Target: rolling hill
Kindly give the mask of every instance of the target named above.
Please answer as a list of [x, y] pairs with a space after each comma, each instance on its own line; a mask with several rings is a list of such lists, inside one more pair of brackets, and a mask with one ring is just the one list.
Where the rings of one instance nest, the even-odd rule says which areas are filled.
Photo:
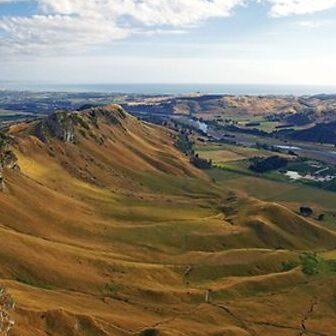
[[258, 200], [215, 181], [189, 163], [189, 159], [174, 146], [176, 135], [167, 129], [141, 122], [115, 104], [76, 112], [58, 112], [44, 118], [11, 126], [2, 137], [0, 158], [2, 181], [0, 197], [0, 285], [6, 287], [16, 303], [12, 336], [27, 336], [188, 335], [263, 336], [332, 335], [336, 333], [335, 323], [336, 307], [335, 303], [336, 281], [334, 274], [326, 271], [310, 277], [301, 270], [300, 257], [304, 251], [331, 252], [336, 248], [336, 232], [311, 218], [304, 218], [282, 205]]
[[206, 119], [211, 119], [216, 115], [230, 115], [234, 116], [245, 115], [264, 115], [272, 113], [291, 113], [303, 108], [297, 98], [291, 97], [259, 96], [241, 96], [219, 95], [196, 95], [181, 97], [152, 98], [146, 99], [141, 103], [138, 102], [134, 103], [132, 102], [125, 105], [125, 107], [134, 114], [146, 112], [150, 115], [171, 115], [175, 114], [182, 115], [192, 115]]
[[300, 141], [306, 141], [318, 143], [323, 143], [336, 145], [336, 122], [330, 122], [328, 123], [319, 123], [309, 128], [302, 130], [297, 130], [299, 131], [293, 130], [289, 131], [281, 132], [279, 134], [289, 139]]

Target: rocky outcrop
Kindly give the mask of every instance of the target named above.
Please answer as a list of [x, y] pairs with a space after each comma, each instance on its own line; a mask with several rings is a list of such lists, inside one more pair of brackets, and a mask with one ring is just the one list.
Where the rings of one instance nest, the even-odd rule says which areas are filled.
[[0, 132], [0, 191], [2, 191], [5, 189], [5, 185], [4, 170], [8, 169], [13, 170], [19, 170], [19, 167], [17, 163], [17, 158], [14, 153], [11, 149], [10, 142], [10, 138], [4, 134]]
[[14, 321], [11, 317], [10, 312], [14, 311], [14, 302], [12, 298], [7, 292], [4, 288], [0, 288], [0, 334], [5, 336], [9, 335], [14, 325]]
[[[83, 130], [88, 130], [93, 127], [97, 128], [99, 121], [112, 125], [122, 125], [122, 120], [127, 117], [126, 112], [118, 105], [108, 105], [110, 106], [90, 108], [86, 110], [71, 112], [65, 111], [57, 112], [42, 120], [36, 125], [35, 134], [42, 142], [47, 142], [55, 137], [63, 142], [70, 143], [76, 142], [79, 133], [83, 133]], [[82, 132], [78, 132], [80, 128]]]
[[75, 136], [73, 115], [69, 112], [56, 112], [40, 122], [36, 128], [36, 135], [41, 141], [46, 142], [51, 138], [55, 137], [62, 141], [67, 142], [72, 142], [75, 140]]

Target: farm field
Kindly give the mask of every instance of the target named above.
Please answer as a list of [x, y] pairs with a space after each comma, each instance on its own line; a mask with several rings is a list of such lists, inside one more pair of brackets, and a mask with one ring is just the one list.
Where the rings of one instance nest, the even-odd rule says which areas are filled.
[[[210, 170], [209, 174], [219, 185], [229, 187], [234, 190], [238, 190], [252, 196], [262, 200], [278, 202], [285, 204], [293, 209], [297, 209], [300, 204], [310, 204], [319, 209], [323, 209], [327, 211], [335, 211], [334, 205], [336, 201], [336, 193], [320, 189], [319, 188], [292, 181], [279, 173], [275, 173], [255, 174], [248, 169], [249, 164], [248, 160], [256, 156], [265, 157], [275, 155], [272, 152], [237, 146], [224, 144], [212, 144], [196, 147], [197, 151], [201, 157], [208, 159], [213, 159], [213, 164], [219, 168]], [[295, 169], [293, 164], [292, 169]]]

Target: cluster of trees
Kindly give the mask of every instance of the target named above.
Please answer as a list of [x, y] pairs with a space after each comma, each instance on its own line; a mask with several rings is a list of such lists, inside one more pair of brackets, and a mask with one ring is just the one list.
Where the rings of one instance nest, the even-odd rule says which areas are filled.
[[292, 114], [287, 117], [286, 120], [289, 123], [291, 123], [295, 125], [300, 126], [308, 124], [312, 122], [314, 116], [312, 116], [310, 115], [312, 114], [301, 112], [293, 114]]
[[265, 137], [269, 136], [269, 133], [266, 132], [258, 129], [256, 128], [242, 128], [237, 126], [231, 125], [227, 125], [229, 126], [225, 126], [225, 130], [231, 132], [235, 132], [247, 134], [263, 137]]
[[187, 133], [183, 131], [181, 132], [180, 132], [175, 143], [175, 146], [186, 155], [193, 155], [193, 146], [194, 142], [189, 139], [188, 133]]
[[336, 145], [336, 122], [330, 122], [328, 123], [319, 123], [311, 127], [304, 129], [294, 130], [296, 129], [280, 129], [271, 133], [272, 136], [275, 137], [294, 140], [301, 141], [307, 141], [312, 142], [319, 143], [323, 144], [324, 143]]
[[303, 253], [300, 257], [300, 259], [302, 266], [302, 272], [307, 275], [311, 275], [310, 276], [325, 272], [336, 272], [336, 261], [334, 260], [326, 260], [320, 256], [316, 253], [312, 252], [305, 252], [307, 253]]
[[190, 160], [193, 165], [200, 169], [210, 169], [212, 166], [212, 161], [211, 159], [209, 160], [201, 158], [200, 158], [198, 154], [196, 154], [191, 156]]
[[285, 158], [276, 155], [266, 158], [254, 158], [249, 168], [251, 170], [258, 173], [264, 173], [270, 171], [275, 170], [286, 167], [289, 161]]
[[247, 127], [256, 127], [261, 125], [261, 123], [259, 122], [248, 122], [244, 125]]
[[190, 162], [196, 167], [200, 169], [210, 169], [212, 166], [212, 160], [209, 160], [201, 158], [199, 156], [196, 152], [196, 155], [193, 148], [194, 143], [190, 140], [187, 132], [180, 132], [176, 142], [175, 141], [175, 146], [186, 155], [190, 158]]
[[299, 266], [300, 266], [302, 271], [305, 275], [312, 276], [323, 273], [336, 273], [336, 260], [327, 260], [322, 257], [315, 252], [305, 252], [300, 255], [298, 260], [294, 260], [282, 263], [282, 271], [289, 271]]

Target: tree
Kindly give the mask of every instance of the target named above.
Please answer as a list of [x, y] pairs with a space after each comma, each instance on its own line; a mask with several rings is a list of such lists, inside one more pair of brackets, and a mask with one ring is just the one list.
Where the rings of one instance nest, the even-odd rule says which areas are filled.
[[140, 332], [140, 336], [159, 336], [159, 332], [158, 330], [153, 328], [148, 328], [150, 329], [146, 329]]
[[301, 206], [300, 209], [300, 214], [305, 217], [308, 217], [312, 215], [313, 214], [313, 210], [310, 207], [306, 206]]
[[300, 257], [300, 258], [302, 265], [302, 270], [304, 274], [312, 276], [318, 274], [320, 271], [321, 265], [323, 261], [316, 253], [310, 252], [304, 252]]
[[264, 173], [270, 171], [275, 170], [286, 167], [288, 163], [288, 160], [282, 157], [278, 156], [270, 156], [272, 157], [264, 158], [254, 158], [252, 163], [249, 168], [251, 170], [257, 173]]
[[319, 222], [320, 221], [323, 221], [325, 217], [325, 214], [320, 214], [318, 217]]
[[190, 158], [190, 162], [196, 167], [200, 169], [210, 169], [212, 166], [212, 160], [208, 160], [201, 158], [200, 158], [198, 153], [195, 154], [195, 155]]

